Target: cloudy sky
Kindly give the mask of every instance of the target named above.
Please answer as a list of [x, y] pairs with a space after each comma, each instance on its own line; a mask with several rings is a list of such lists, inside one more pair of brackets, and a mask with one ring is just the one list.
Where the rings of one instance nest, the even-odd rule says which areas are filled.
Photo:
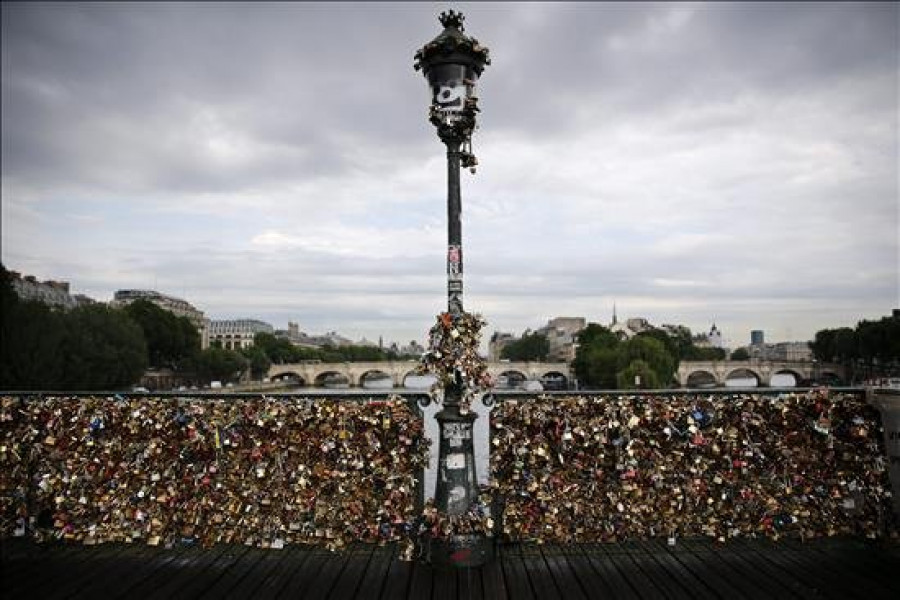
[[481, 128], [473, 139], [480, 170], [462, 174], [466, 307], [489, 320], [488, 332], [535, 329], [554, 316], [580, 316], [607, 324], [615, 302], [620, 317], [643, 316], [655, 323], [683, 323], [696, 332], [717, 324], [732, 345], [748, 343], [750, 329], [764, 329], [768, 341], [809, 339], [816, 330], [883, 316], [900, 305], [898, 286], [898, 4], [631, 4], [574, 3], [421, 4], [205, 3], [2, 4], [2, 262], [8, 269], [71, 282], [73, 290], [105, 301], [121, 288], [148, 288], [185, 298], [213, 318], [261, 318], [283, 328], [292, 319], [310, 334], [336, 330], [352, 338], [423, 341], [436, 313], [445, 308], [446, 172], [444, 149], [425, 116], [429, 97], [423, 76], [412, 69], [414, 51], [441, 31], [436, 16], [449, 6], [465, 11], [467, 32], [491, 48], [492, 62], [480, 80]]

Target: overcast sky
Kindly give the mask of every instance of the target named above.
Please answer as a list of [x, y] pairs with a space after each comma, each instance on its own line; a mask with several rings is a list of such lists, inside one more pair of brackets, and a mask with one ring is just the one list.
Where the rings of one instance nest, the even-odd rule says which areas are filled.
[[451, 6], [466, 13], [466, 31], [490, 48], [492, 61], [480, 81], [481, 127], [473, 140], [480, 170], [462, 175], [466, 308], [488, 319], [488, 332], [537, 329], [553, 316], [579, 316], [608, 325], [615, 302], [620, 319], [640, 316], [705, 332], [714, 321], [732, 346], [748, 343], [750, 329], [764, 329], [768, 341], [811, 339], [816, 330], [881, 317], [900, 305], [898, 276], [898, 3], [678, 4], [523, 3], [469, 4], [106, 3], [2, 4], [2, 262], [10, 270], [71, 282], [73, 291], [107, 301], [118, 288], [147, 288], [184, 298], [214, 318], [261, 318], [282, 329], [292, 319], [310, 334], [335, 330], [349, 337], [421, 342], [446, 300], [446, 169], [444, 149], [427, 120], [428, 90], [423, 76], [412, 69], [414, 52], [441, 31], [436, 15]]

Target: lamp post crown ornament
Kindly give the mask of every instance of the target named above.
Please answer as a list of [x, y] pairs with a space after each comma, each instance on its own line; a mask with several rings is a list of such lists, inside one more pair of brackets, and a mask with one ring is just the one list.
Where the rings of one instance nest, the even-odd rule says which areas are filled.
[[451, 10], [441, 13], [439, 19], [444, 29], [439, 35], [416, 52], [414, 67], [416, 71], [423, 69], [427, 72], [434, 61], [443, 62], [451, 60], [455, 62], [462, 62], [474, 69], [476, 77], [480, 75], [485, 65], [490, 65], [489, 49], [481, 45], [477, 39], [465, 35], [463, 23], [465, 19], [463, 13]]
[[439, 17], [439, 20], [445, 28], [453, 27], [462, 32], [464, 31], [463, 23], [465, 19], [464, 15], [460, 12], [456, 12], [451, 9], [448, 11], [442, 12]]

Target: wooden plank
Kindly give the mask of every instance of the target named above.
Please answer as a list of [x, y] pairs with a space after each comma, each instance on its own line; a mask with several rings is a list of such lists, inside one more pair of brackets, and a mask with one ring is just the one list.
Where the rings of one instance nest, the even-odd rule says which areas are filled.
[[[143, 549], [136, 553], [141, 563], [134, 567], [134, 578], [126, 585], [119, 587], [115, 592], [117, 598], [145, 597], [162, 583], [168, 580], [167, 571], [172, 571], [172, 564], [176, 561], [184, 560], [192, 554], [211, 553], [214, 549], [192, 549], [181, 547], [177, 549], [169, 550], [144, 545]], [[90, 589], [85, 593], [91, 593]]]
[[535, 597], [542, 600], [546, 598], [552, 599], [556, 599], [560, 597], [554, 580], [545, 561], [540, 546], [530, 543], [520, 545], [519, 549], [521, 560]]
[[302, 569], [293, 577], [288, 587], [283, 590], [279, 597], [294, 598], [301, 594], [303, 598], [318, 599], [326, 598], [336, 583], [349, 559], [350, 553], [346, 551], [335, 552], [322, 548], [312, 549], [313, 555], [303, 565]]
[[432, 600], [456, 600], [457, 594], [456, 568], [449, 566], [442, 566], [433, 570], [433, 577]]
[[396, 551], [396, 544], [375, 547], [368, 566], [358, 589], [356, 598], [359, 600], [375, 600], [379, 598], [382, 590], [386, 582], [387, 573], [392, 559]]
[[621, 597], [621, 595], [617, 596], [609, 585], [600, 575], [582, 550], [580, 545], [572, 544], [559, 546], [562, 555], [565, 560], [572, 578], [577, 582], [584, 595], [591, 598], [600, 597]]
[[509, 597], [516, 600], [526, 600], [535, 598], [523, 561], [521, 557], [522, 545], [520, 544], [501, 546], [502, 566], [504, 574], [505, 584]]
[[433, 583], [434, 570], [430, 564], [426, 564], [421, 561], [413, 561], [408, 592], [408, 598], [411, 600], [426, 599], [431, 598]]
[[[603, 581], [607, 589], [611, 590], [612, 597], [616, 598], [633, 597], [640, 594], [638, 581], [631, 581], [628, 575], [622, 572], [613, 560], [611, 560], [599, 544], [585, 544], [580, 546], [580, 550], [594, 570]], [[632, 578], [638, 573], [636, 567], [629, 562], [628, 567]], [[643, 576], [637, 577], [643, 582]]]
[[88, 560], [89, 555], [83, 552], [83, 547], [56, 541], [39, 544], [30, 540], [13, 539], [0, 542], [0, 548], [4, 548], [8, 545], [14, 546], [11, 551], [5, 550], [2, 554], [2, 564], [4, 577], [3, 586], [3, 592], [11, 597], [20, 593], [27, 597], [31, 597], [28, 590], [34, 587], [36, 582], [43, 579], [45, 574], [54, 572], [64, 563], [69, 561], [78, 562]]
[[663, 590], [655, 582], [654, 572], [645, 565], [641, 557], [633, 556], [633, 552], [625, 548], [623, 544], [600, 544], [592, 546], [598, 551], [591, 557], [593, 561], [607, 561], [614, 566], [625, 580], [633, 589], [638, 598], [655, 598], [668, 597]]
[[797, 590], [802, 597], [827, 597], [827, 592], [822, 585], [822, 581], [814, 575], [802, 570], [798, 570], [791, 562], [785, 559], [777, 545], [769, 540], [737, 540], [734, 545], [743, 549], [746, 557], [755, 559], [758, 564], [767, 564], [773, 568], [768, 571], [782, 584], [790, 589]]
[[809, 573], [815, 577], [828, 596], [846, 598], [867, 598], [867, 594], [857, 587], [855, 582], [841, 561], [832, 556], [823, 553], [810, 560], [808, 557], [811, 552], [800, 552], [783, 543], [780, 549], [781, 556], [792, 565], [795, 570]]
[[217, 579], [214, 584], [205, 589], [200, 597], [215, 598], [221, 598], [242, 581], [256, 566], [268, 550], [250, 547], [246, 547], [246, 550], [234, 564], [231, 568], [230, 568]]
[[482, 597], [489, 600], [495, 600], [507, 598], [508, 596], [504, 578], [502, 563], [502, 555], [498, 544], [496, 547], [496, 555], [494, 559], [481, 568], [482, 592]]
[[750, 572], [752, 585], [777, 589], [776, 597], [805, 597], [806, 591], [804, 584], [791, 577], [786, 577], [784, 571], [765, 559], [762, 555], [758, 554], [754, 546], [745, 540], [733, 540], [729, 542], [727, 556], [734, 562], [740, 563]]
[[[843, 569], [847, 569], [862, 588], [870, 593], [870, 597], [879, 597], [883, 595], [900, 596], [900, 584], [896, 575], [900, 570], [900, 556], [892, 555], [885, 546], [865, 541], [851, 540], [842, 540], [843, 543], [826, 545], [806, 543], [807, 548], [813, 547], [817, 550], [837, 557]], [[900, 549], [900, 544], [895, 546]], [[806, 550], [812, 554], [812, 550]]]
[[[110, 594], [110, 588], [121, 597], [219, 597], [226, 595], [257, 598], [310, 596], [385, 598], [501, 598], [561, 597], [565, 598], [620, 597], [673, 597], [672, 580], [684, 581], [701, 580], [717, 595], [730, 598], [789, 597], [879, 598], [897, 596], [900, 553], [856, 540], [791, 541], [774, 544], [766, 540], [733, 540], [723, 547], [704, 540], [680, 540], [677, 547], [668, 550], [661, 541], [599, 546], [501, 546], [496, 561], [480, 568], [436, 573], [430, 565], [398, 561], [396, 546], [354, 548], [348, 553], [334, 555], [320, 548], [290, 547], [284, 551], [262, 551], [239, 546], [221, 546], [211, 549], [189, 548], [166, 549], [124, 545], [35, 547], [35, 551], [19, 548], [3, 556], [4, 596], [22, 598], [65, 596], [92, 598]], [[22, 579], [28, 572], [41, 575], [33, 581]], [[670, 589], [659, 589], [669, 581]]]
[[105, 544], [100, 546], [82, 546], [81, 551], [85, 556], [74, 555], [74, 560], [63, 560], [58, 567], [44, 574], [34, 577], [33, 584], [28, 590], [28, 595], [34, 598], [62, 597], [75, 585], [82, 586], [89, 582], [89, 578], [93, 576], [104, 567], [104, 559], [116, 556], [121, 550], [121, 546], [114, 544]]
[[303, 569], [305, 563], [313, 554], [313, 549], [307, 544], [291, 544], [286, 549], [285, 555], [277, 564], [270, 574], [265, 577], [254, 592], [254, 597], [271, 598], [279, 598], [297, 572]]
[[98, 570], [87, 574], [87, 577], [79, 581], [73, 581], [66, 597], [96, 598], [102, 596], [110, 597], [116, 595], [120, 597], [128, 593], [127, 591], [137, 585], [162, 563], [173, 560], [186, 550], [182, 547], [167, 549], [143, 545], [120, 545], [117, 553], [103, 559], [103, 564], [98, 566]]
[[588, 598], [580, 586], [579, 581], [574, 572], [571, 570], [561, 547], [556, 545], [543, 545], [540, 549], [550, 574], [554, 582], [560, 596], [566, 600]]
[[755, 597], [762, 591], [768, 597], [780, 597], [786, 591], [776, 585], [768, 585], [768, 579], [761, 578], [744, 563], [734, 559], [733, 554], [728, 545], [718, 546], [711, 540], [679, 539], [674, 553], [676, 558], [681, 559], [689, 553], [705, 566], [702, 575], [708, 581], [719, 596], [737, 599]]
[[371, 561], [375, 547], [371, 544], [356, 544], [348, 551], [347, 561], [335, 584], [327, 596], [334, 599], [355, 598], [358, 590]]
[[483, 567], [467, 567], [456, 570], [457, 582], [456, 580], [457, 597], [461, 600], [481, 600], [483, 597], [482, 574]]
[[408, 596], [411, 581], [415, 562], [402, 560], [401, 553], [402, 549], [398, 546], [394, 546], [393, 551], [390, 556], [390, 563], [387, 569], [386, 579], [383, 585], [380, 596], [381, 600], [405, 600]]
[[[9, 561], [5, 553], [2, 565], [3, 579], [3, 593], [11, 597], [20, 597], [33, 598], [36, 585], [47, 585], [46, 579], [68, 564], [86, 563], [92, 557], [83, 551], [85, 547], [57, 542], [38, 544], [30, 541], [14, 540], [21, 543], [21, 547]], [[0, 547], [4, 546], [9, 542], [5, 539]]]
[[[717, 596], [709, 585], [708, 577], [699, 577], [697, 573], [702, 571], [705, 575], [709, 575], [709, 569], [704, 567], [702, 563], [690, 555], [683, 556], [684, 562], [676, 558], [666, 545], [666, 541], [658, 539], [654, 541], [640, 540], [636, 542], [636, 548], [643, 551], [645, 555], [653, 558], [669, 576], [670, 590], [675, 598], [708, 598], [714, 600]], [[694, 568], [688, 568], [685, 563], [690, 563]]]
[[227, 598], [257, 598], [274, 596], [277, 590], [273, 588], [278, 579], [271, 577], [280, 564], [287, 560], [287, 556], [291, 553], [291, 546], [286, 548], [281, 550], [267, 549], [261, 550], [261, 557], [253, 569], [248, 572], [237, 584], [224, 591], [222, 597]]
[[294, 598], [303, 596], [311, 586], [318, 572], [332, 556], [331, 552], [319, 546], [306, 546], [301, 551], [305, 556], [305, 560], [289, 573], [287, 580], [278, 591], [276, 598]]
[[197, 597], [210, 587], [232, 567], [247, 549], [243, 546], [221, 544], [223, 545], [213, 547], [212, 552], [201, 549], [191, 549], [181, 557], [167, 564], [152, 580], [148, 581], [149, 590], [139, 597], [160, 598], [170, 598], [174, 596]]

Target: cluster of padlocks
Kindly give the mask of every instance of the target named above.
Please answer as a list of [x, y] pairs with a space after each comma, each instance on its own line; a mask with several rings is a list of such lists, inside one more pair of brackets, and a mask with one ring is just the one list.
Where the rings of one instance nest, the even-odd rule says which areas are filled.
[[239, 543], [278, 549], [290, 543], [319, 544], [336, 550], [351, 542], [402, 541], [408, 558], [416, 541], [460, 534], [499, 535], [500, 539], [557, 542], [611, 541], [651, 537], [707, 536], [716, 538], [851, 535], [872, 537], [897, 536], [878, 413], [855, 395], [818, 391], [792, 394], [574, 396], [500, 401], [491, 415], [491, 482], [466, 514], [442, 516], [430, 502], [419, 508], [421, 474], [427, 461], [428, 446], [421, 415], [403, 399], [369, 402], [283, 398], [3, 397], [0, 418], [0, 536], [28, 535], [84, 543], [135, 542], [153, 545]]
[[537, 401], [507, 401], [497, 406], [492, 416], [492, 472], [497, 492], [504, 502], [503, 533], [508, 539], [562, 542], [577, 541], [607, 541], [652, 537], [707, 536], [723, 541], [739, 536], [778, 538], [787, 535], [807, 538], [840, 534], [874, 537], [896, 534], [879, 414], [856, 396], [822, 391], [773, 395], [753, 393], [718, 396], [678, 395], [640, 395], [597, 398], [575, 397]]
[[330, 400], [220, 399], [181, 399], [98, 397], [3, 398], [0, 413], [0, 495], [3, 536], [32, 534], [87, 544], [110, 542], [139, 542], [154, 545], [236, 543], [278, 548], [290, 543], [322, 544], [337, 549], [352, 541], [407, 541], [417, 517], [418, 479], [428, 454], [420, 416], [403, 400], [369, 403]]

